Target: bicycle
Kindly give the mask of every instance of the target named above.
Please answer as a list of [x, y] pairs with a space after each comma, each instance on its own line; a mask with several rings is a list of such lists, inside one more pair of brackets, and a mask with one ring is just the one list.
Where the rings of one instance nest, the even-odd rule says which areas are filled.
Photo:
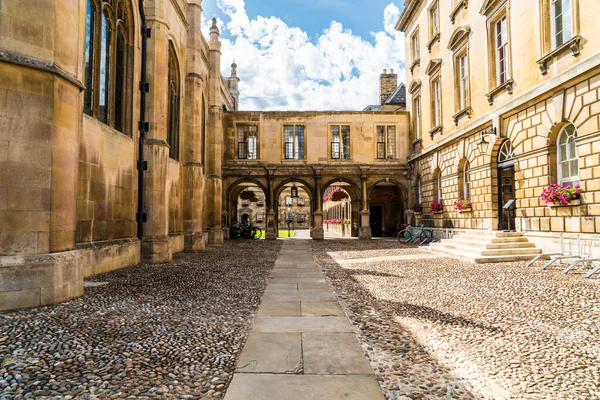
[[414, 227], [410, 225], [407, 225], [406, 228], [400, 231], [397, 236], [398, 241], [401, 242], [413, 244], [417, 244], [421, 245], [430, 243], [433, 239], [433, 231], [425, 228], [424, 225]]
[[245, 238], [246, 239], [252, 239], [256, 240], [262, 238], [262, 231], [260, 228], [256, 227], [251, 224], [246, 224], [234, 223], [231, 228], [230, 233], [230, 238], [233, 239]]

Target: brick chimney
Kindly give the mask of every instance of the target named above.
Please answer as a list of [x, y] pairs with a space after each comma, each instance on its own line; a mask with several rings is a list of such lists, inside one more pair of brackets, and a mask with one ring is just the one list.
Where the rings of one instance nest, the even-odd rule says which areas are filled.
[[398, 75], [394, 73], [392, 68], [388, 74], [387, 69], [384, 69], [382, 74], [380, 76], [380, 104], [384, 105], [385, 101], [392, 95], [397, 88], [398, 84]]

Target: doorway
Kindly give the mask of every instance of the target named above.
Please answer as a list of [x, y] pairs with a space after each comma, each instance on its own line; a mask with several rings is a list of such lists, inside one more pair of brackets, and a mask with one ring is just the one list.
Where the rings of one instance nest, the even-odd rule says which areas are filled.
[[250, 222], [250, 218], [248, 214], [243, 214], [241, 219], [241, 223], [244, 224], [248, 224]]
[[372, 234], [372, 237], [381, 237], [382, 233], [383, 208], [383, 206], [379, 205], [371, 205], [370, 208], [370, 226]]
[[502, 143], [498, 156], [498, 204], [499, 220], [498, 230], [515, 230], [515, 222], [516, 212], [514, 207], [508, 210], [504, 210], [504, 205], [511, 200], [515, 200], [515, 188], [514, 151], [510, 140], [507, 140]]

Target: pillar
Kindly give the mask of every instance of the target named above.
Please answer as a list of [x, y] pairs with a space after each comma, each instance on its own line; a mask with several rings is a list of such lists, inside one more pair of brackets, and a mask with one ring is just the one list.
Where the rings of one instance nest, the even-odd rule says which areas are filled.
[[79, 142], [81, 133], [83, 106], [83, 62], [81, 58], [83, 43], [73, 31], [79, 32], [85, 23], [86, 5], [78, 0], [50, 0], [23, 5], [21, 0], [2, 0], [0, 4], [1, 25], [0, 58], [0, 310], [33, 307], [66, 301], [83, 294], [83, 278], [80, 259], [74, 251], [77, 221]]
[[269, 193], [268, 194], [268, 206], [266, 228], [265, 238], [268, 240], [276, 240], [278, 237], [278, 221], [276, 220], [276, 216], [275, 207], [277, 199], [274, 198], [274, 183], [273, 178], [268, 178], [268, 185], [267, 189]]
[[368, 176], [361, 176], [362, 194], [362, 204], [363, 202], [362, 211], [358, 214], [360, 214], [360, 218], [359, 239], [364, 240], [371, 239], [372, 235], [370, 224], [370, 215], [368, 197], [367, 182]]
[[185, 245], [185, 251], [196, 251], [203, 250], [205, 246], [203, 231], [203, 217], [202, 213], [203, 205], [204, 185], [205, 181], [202, 148], [203, 150], [202, 135], [205, 119], [203, 95], [207, 86], [206, 79], [207, 75], [206, 66], [197, 60], [202, 60], [202, 52], [203, 40], [201, 30], [201, 15], [202, 11], [201, 0], [188, 0], [187, 17], [189, 25], [187, 40], [187, 47], [185, 87], [185, 112], [183, 162], [183, 222]]
[[212, 244], [221, 244], [225, 241], [222, 223], [223, 199], [222, 157], [223, 145], [223, 113], [221, 97], [221, 74], [220, 70], [221, 62], [221, 44], [219, 38], [219, 31], [216, 18], [213, 18], [210, 31], [209, 54], [210, 71], [209, 76], [209, 109], [207, 137], [207, 147], [206, 172], [207, 178], [206, 185], [207, 215], [208, 242]]
[[316, 192], [314, 197], [317, 203], [316, 205], [317, 210], [313, 216], [314, 225], [312, 231], [312, 238], [316, 240], [324, 240], [323, 217], [322, 204], [321, 191], [321, 187], [320, 176], [315, 176], [315, 182]]
[[149, 84], [150, 90], [146, 98], [146, 117], [150, 127], [144, 142], [145, 157], [148, 163], [148, 170], [145, 174], [144, 187], [144, 208], [147, 213], [148, 219], [144, 227], [144, 237], [142, 241], [142, 261], [152, 263], [162, 263], [170, 261], [172, 257], [168, 232], [168, 199], [167, 180], [169, 157], [169, 145], [167, 141], [167, 136], [168, 82], [168, 48], [169, 44], [168, 27], [164, 22], [166, 17], [163, 10], [159, 8], [147, 7], [147, 23], [152, 33], [148, 40], [147, 57], [147, 80]]

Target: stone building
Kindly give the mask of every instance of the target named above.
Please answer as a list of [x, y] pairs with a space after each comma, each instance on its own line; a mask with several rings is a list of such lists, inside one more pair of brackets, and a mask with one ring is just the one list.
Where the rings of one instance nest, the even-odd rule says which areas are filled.
[[[408, 105], [411, 114], [410, 163], [412, 167], [411, 204], [422, 203], [424, 212], [415, 220], [438, 227], [495, 230], [507, 228], [509, 222], [541, 248], [552, 249], [552, 236], [561, 232], [589, 234], [600, 233], [600, 33], [596, 18], [600, 10], [600, 4], [593, 0], [539, 0], [525, 1], [503, 0], [408, 0], [395, 28], [406, 33]], [[581, 185], [582, 198], [562, 207], [548, 207], [540, 197], [542, 191], [552, 183], [564, 185]], [[472, 199], [472, 209], [461, 213], [453, 205], [461, 196]], [[433, 213], [429, 204], [442, 201], [444, 213]], [[507, 213], [501, 208], [511, 199], [515, 200], [516, 210]]]
[[296, 206], [295, 223], [307, 226], [315, 239], [323, 238], [322, 193], [334, 182], [342, 182], [352, 199], [353, 236], [371, 238], [369, 197], [383, 185], [393, 185], [399, 193], [397, 211], [408, 206], [409, 114], [404, 110], [405, 88], [393, 73], [381, 75], [382, 105], [376, 111], [348, 112], [238, 112], [240, 91], [237, 65], [233, 63], [230, 78], [221, 76], [221, 47], [217, 22], [214, 18], [208, 40], [201, 33], [202, 0], [47, 0], [24, 3], [20, 0], [0, 1], [0, 310], [52, 304], [83, 294], [83, 278], [142, 262], [168, 262], [176, 252], [202, 250], [207, 243], [223, 243], [233, 215], [239, 212], [237, 201], [239, 193], [251, 184], [263, 191], [267, 237], [275, 240], [282, 211], [276, 201], [294, 186], [305, 192], [305, 206]]

